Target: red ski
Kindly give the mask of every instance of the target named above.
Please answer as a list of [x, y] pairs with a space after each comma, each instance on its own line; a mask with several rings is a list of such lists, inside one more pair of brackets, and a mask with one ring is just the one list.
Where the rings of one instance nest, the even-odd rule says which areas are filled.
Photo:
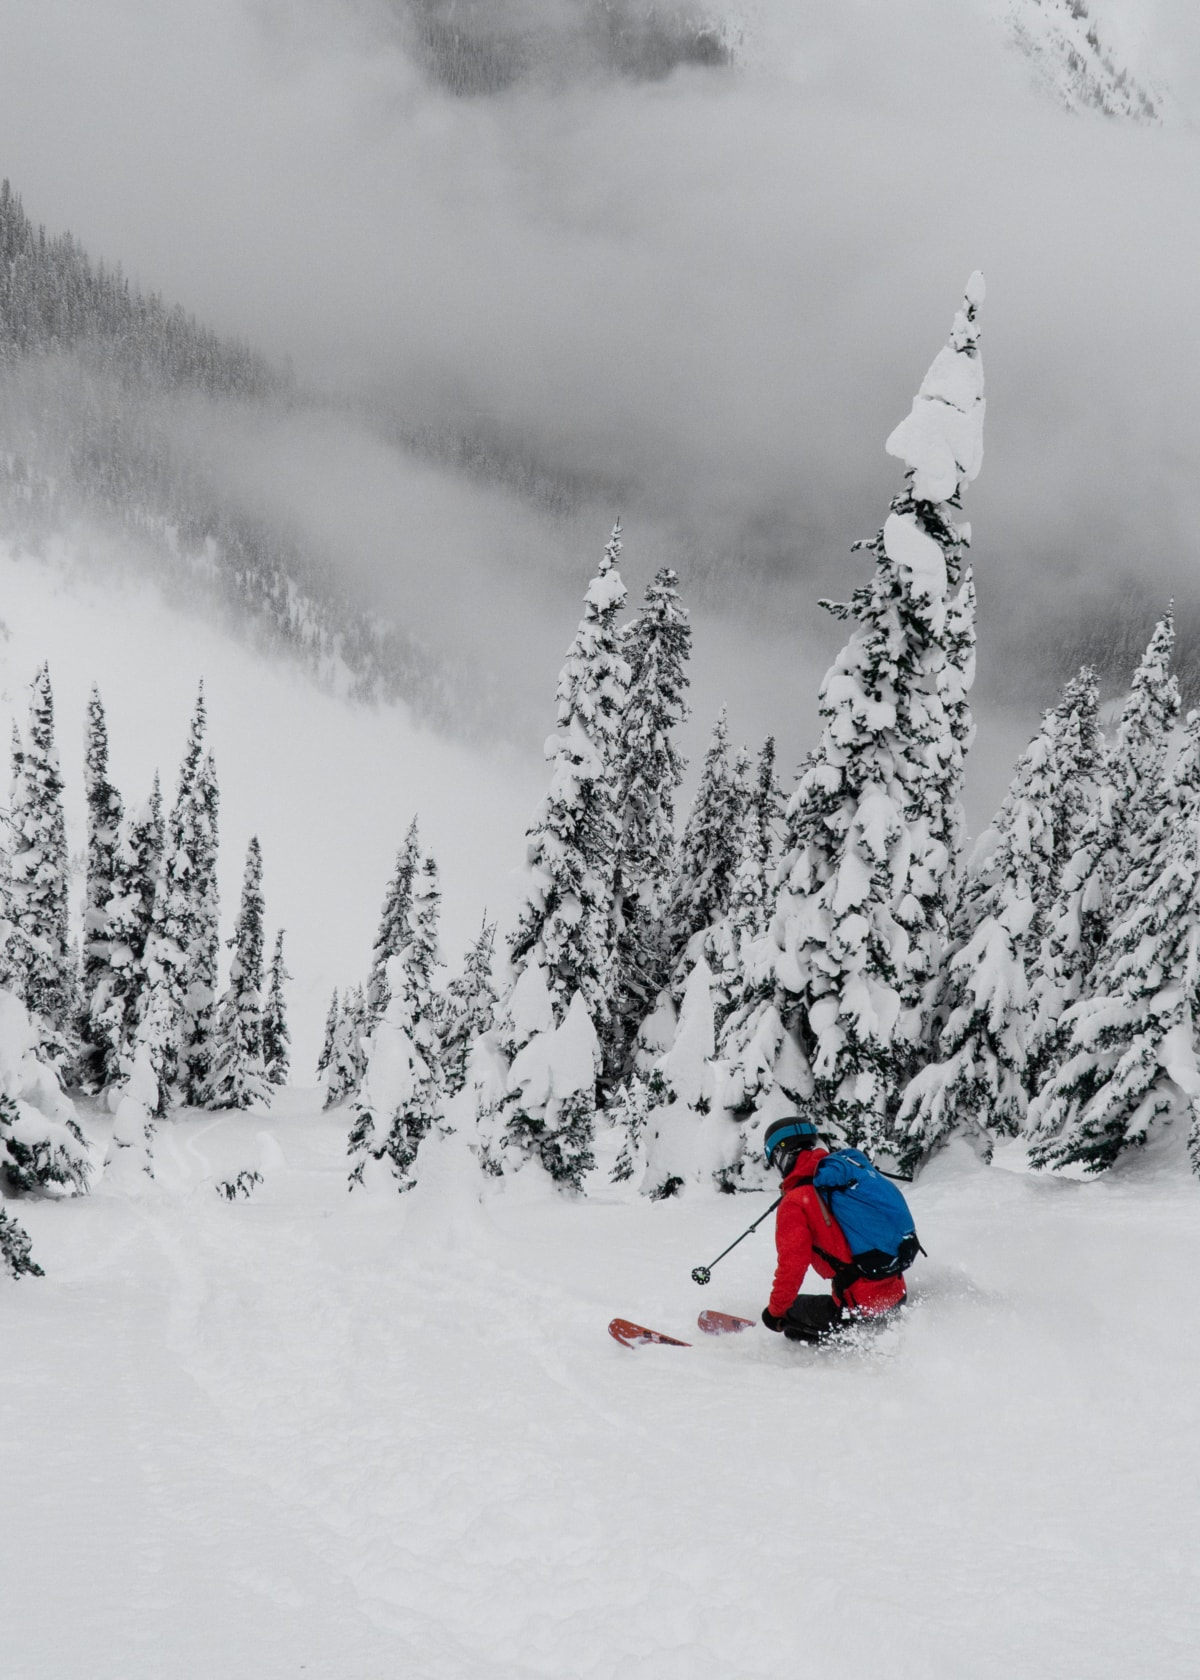
[[621, 1318], [613, 1318], [608, 1327], [609, 1333], [626, 1347], [634, 1347], [649, 1344], [660, 1344], [673, 1346], [686, 1347], [691, 1344]]
[[754, 1327], [756, 1321], [713, 1310], [706, 1310], [699, 1313], [698, 1326], [702, 1332], [712, 1335], [722, 1335], [741, 1332], [745, 1329]]

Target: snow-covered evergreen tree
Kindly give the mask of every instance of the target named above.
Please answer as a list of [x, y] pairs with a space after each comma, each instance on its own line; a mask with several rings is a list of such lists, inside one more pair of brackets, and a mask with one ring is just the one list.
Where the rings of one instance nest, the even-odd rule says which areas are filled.
[[[525, 1157], [535, 1157], [560, 1187], [579, 1191], [594, 1162], [596, 1087], [601, 1065], [600, 1043], [582, 993], [575, 993], [562, 1021], [533, 1034], [512, 1061], [508, 1083], [513, 1102], [506, 1119], [507, 1143]], [[530, 964], [525, 974], [536, 977], [541, 968]]]
[[113, 882], [107, 910], [107, 968], [100, 974], [90, 1003], [87, 1037], [97, 1051], [100, 1082], [110, 1089], [119, 1084], [127, 1070], [123, 1063], [132, 1046], [136, 1028], [146, 1009], [148, 988], [147, 959], [153, 936], [158, 905], [163, 844], [163, 827], [159, 783], [156, 775], [150, 798], [127, 818], [120, 831], [114, 859]]
[[388, 886], [373, 950], [371, 970], [366, 989], [366, 999], [372, 1020], [380, 1019], [387, 1004], [387, 966], [392, 957], [399, 956], [411, 938], [410, 914], [415, 880], [421, 862], [417, 820], [414, 816], [397, 859], [394, 874]]
[[560, 675], [557, 693], [557, 730], [546, 742], [546, 756], [554, 765], [550, 788], [527, 830], [528, 895], [510, 949], [517, 973], [534, 961], [543, 968], [558, 1021], [563, 1019], [577, 991], [598, 1030], [607, 1030], [612, 1004], [614, 876], [619, 833], [616, 742], [630, 677], [616, 621], [627, 595], [616, 566], [621, 547], [618, 522], [586, 594], [584, 614]]
[[783, 815], [783, 795], [775, 775], [775, 739], [769, 736], [760, 752], [756, 773], [746, 801], [742, 819], [739, 856], [731, 884], [728, 910], [709, 940], [719, 1027], [744, 998], [746, 989], [746, 957], [754, 943], [765, 935], [773, 905], [775, 869]]
[[6, 966], [15, 990], [29, 1008], [59, 1040], [75, 1027], [77, 990], [68, 916], [68, 858], [61, 777], [55, 740], [53, 699], [48, 668], [44, 663], [31, 684], [28, 738], [14, 758], [14, 777], [10, 809], [9, 916], [13, 926]]
[[248, 848], [239, 911], [230, 945], [233, 951], [228, 987], [220, 1001], [216, 1024], [212, 1072], [207, 1107], [246, 1109], [255, 1104], [270, 1105], [271, 1089], [264, 1067], [263, 1042], [263, 931], [262, 856], [258, 839], [252, 836]]
[[340, 1014], [340, 1009], [338, 992], [335, 987], [332, 994], [328, 1013], [326, 1019], [321, 1050], [318, 1058], [316, 1070], [319, 1080], [328, 1068], [333, 1057], [335, 1040]]
[[352, 1096], [360, 1089], [366, 1065], [366, 1040], [370, 1032], [370, 1013], [361, 987], [352, 989], [344, 994], [332, 1040], [329, 1057], [324, 1070], [324, 1107], [330, 1108]]
[[876, 561], [873, 574], [834, 615], [860, 624], [826, 677], [819, 697], [824, 729], [790, 804], [782, 880], [770, 929], [748, 954], [748, 993], [727, 1024], [723, 1049], [729, 1065], [722, 1095], [740, 1112], [756, 1111], [748, 1137], [776, 1113], [813, 1103], [820, 1122], [869, 1147], [888, 1139], [900, 1091], [915, 1069], [924, 1030], [928, 987], [939, 966], [962, 825], [959, 788], [971, 727], [967, 696], [972, 670], [974, 594], [966, 554], [970, 530], [957, 521], [963, 492], [981, 467], [984, 401], [977, 318], [984, 282], [973, 274], [947, 345], [931, 365], [908, 416], [886, 442], [908, 473], [879, 536], [864, 546]]
[[1040, 729], [1022, 756], [1002, 806], [976, 847], [954, 918], [952, 941], [945, 957], [933, 1022], [932, 1060], [915, 1075], [905, 1091], [897, 1124], [901, 1164], [912, 1169], [955, 1129], [969, 1134], [982, 1154], [990, 1154], [993, 1133], [1016, 1134], [1025, 1122], [1029, 1095], [1030, 980], [1036, 973], [1045, 912], [1055, 892], [1064, 859], [1076, 835], [1095, 764], [1095, 674], [1085, 670], [1068, 686], [1058, 706], [1044, 713]]
[[263, 1013], [263, 1059], [266, 1078], [271, 1085], [281, 1087], [287, 1084], [290, 1072], [290, 1034], [288, 1030], [284, 986], [292, 977], [285, 968], [283, 953], [284, 930], [280, 928], [277, 933], [269, 975], [267, 997]]
[[678, 1028], [671, 1046], [658, 1060], [646, 1082], [649, 1101], [645, 1120], [646, 1162], [644, 1189], [657, 1200], [673, 1195], [690, 1183], [709, 1179], [723, 1164], [714, 1158], [708, 1127], [713, 1110], [715, 1035], [714, 983], [710, 969], [701, 955], [690, 970], [680, 1011]]
[[[1113, 927], [1088, 977], [1086, 994], [1067, 1007], [1060, 1020], [1061, 1052], [1058, 1069], [1032, 1105], [1030, 1116], [1033, 1164], [1050, 1167], [1079, 1161], [1091, 1172], [1111, 1166], [1125, 1150], [1145, 1144], [1154, 1122], [1175, 1122], [1188, 1127], [1187, 1147], [1195, 1170], [1200, 1174], [1200, 1066], [1197, 1061], [1197, 1025], [1200, 1018], [1200, 794], [1193, 782], [1186, 805], [1166, 836], [1158, 868], [1144, 892]], [[1193, 713], [1191, 759], [1195, 765], [1200, 719]]]
[[180, 1089], [186, 1103], [203, 1107], [209, 1094], [213, 1063], [220, 937], [217, 872], [219, 793], [215, 764], [211, 753], [206, 753], [200, 764], [192, 792], [190, 818], [192, 842], [190, 912], [194, 932], [185, 953], [183, 1012], [178, 1034]]
[[639, 1026], [670, 977], [665, 915], [674, 862], [675, 797], [685, 766], [673, 740], [673, 731], [688, 716], [686, 667], [692, 644], [687, 612], [679, 603], [677, 575], [669, 568], [658, 570], [636, 618], [625, 629], [621, 644], [631, 672], [617, 743], [617, 804], [621, 825], [614, 885], [616, 948], [613, 1074], [622, 1071]]
[[667, 916], [669, 955], [672, 970], [677, 970], [692, 939], [717, 925], [726, 913], [739, 858], [745, 791], [729, 759], [727, 711], [722, 706], [707, 749], [697, 790], [679, 845]]
[[177, 795], [166, 825], [161, 908], [153, 942], [153, 957], [159, 965], [168, 1024], [162, 1074], [167, 1087], [181, 1086], [186, 1100], [194, 1102], [202, 1096], [211, 1034], [219, 934], [217, 924], [216, 851], [217, 790], [212, 761], [205, 755], [206, 708], [202, 684], [191, 721], [180, 772]]
[[86, 1085], [98, 1085], [103, 1073], [99, 1048], [89, 1043], [87, 1026], [94, 994], [108, 966], [108, 907], [113, 889], [118, 841], [123, 814], [122, 798], [108, 776], [108, 740], [105, 713], [98, 689], [94, 685], [89, 696], [85, 737], [84, 781], [87, 815], [86, 891], [83, 922], [82, 1032], [83, 1040], [82, 1077]]
[[33, 1260], [30, 1239], [20, 1224], [0, 1207], [0, 1266], [13, 1280], [23, 1275], [44, 1276], [43, 1269]]
[[446, 1094], [455, 1098], [465, 1087], [471, 1048], [494, 1026], [498, 997], [492, 973], [496, 925], [485, 916], [479, 934], [466, 954], [462, 973], [450, 982], [443, 1012], [439, 1058]]
[[383, 975], [388, 1001], [382, 1018], [374, 1024], [368, 1040], [366, 1065], [349, 1135], [350, 1187], [379, 1188], [389, 1184], [403, 1192], [415, 1183], [413, 1170], [419, 1146], [437, 1119], [437, 1073], [418, 1046], [418, 1024], [414, 1018], [413, 999], [416, 989], [403, 957], [391, 957]]
[[62, 1089], [56, 1069], [42, 1054], [41, 1031], [21, 1000], [11, 989], [0, 989], [0, 1178], [7, 1194], [83, 1191], [87, 1186], [91, 1168], [88, 1151], [71, 1102]]
[[1033, 1078], [1039, 1089], [1054, 1074], [1063, 1054], [1062, 1020], [1066, 1010], [1089, 991], [1089, 977], [1112, 928], [1153, 873], [1158, 834], [1170, 815], [1166, 757], [1179, 706], [1178, 687], [1168, 668], [1174, 641], [1173, 615], [1169, 611], [1157, 625], [1133, 680], [1111, 751], [1104, 755], [1094, 774], [1087, 811], [1073, 852], [1062, 869], [1058, 892], [1046, 918], [1037, 977], [1033, 985], [1030, 1061]]

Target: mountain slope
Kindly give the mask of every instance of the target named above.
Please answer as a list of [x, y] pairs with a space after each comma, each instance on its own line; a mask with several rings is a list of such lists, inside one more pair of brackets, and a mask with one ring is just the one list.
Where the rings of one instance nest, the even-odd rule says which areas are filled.
[[1011, 36], [1032, 62], [1039, 79], [1069, 109], [1075, 111], [1096, 110], [1110, 116], [1151, 123], [1162, 122], [1168, 109], [1165, 94], [1141, 82], [1120, 62], [1117, 54], [1105, 39], [1103, 25], [1088, 0], [1006, 0], [1003, 10]]

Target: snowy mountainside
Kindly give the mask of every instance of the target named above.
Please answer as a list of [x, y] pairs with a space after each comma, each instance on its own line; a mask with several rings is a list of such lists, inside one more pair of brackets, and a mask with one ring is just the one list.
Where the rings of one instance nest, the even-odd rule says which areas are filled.
[[1002, 16], [1014, 41], [1029, 58], [1040, 81], [1071, 111], [1097, 110], [1111, 116], [1153, 123], [1162, 122], [1169, 108], [1166, 94], [1136, 78], [1107, 39], [1103, 20], [1090, 0], [992, 0], [992, 9]]
[[[444, 885], [443, 957], [454, 973], [485, 909], [505, 917], [516, 890], [513, 874], [523, 859], [523, 828], [539, 792], [537, 768], [514, 762], [506, 752], [451, 742], [422, 727], [404, 704], [364, 706], [319, 689], [291, 660], [259, 656], [239, 638], [168, 604], [146, 578], [124, 576], [80, 536], [53, 540], [40, 558], [0, 540], [0, 728], [27, 720], [29, 681], [44, 658], [49, 661], [72, 856], [83, 852], [83, 732], [87, 692], [96, 681], [107, 709], [114, 779], [127, 802], [145, 799], [157, 768], [167, 800], [172, 799], [197, 684], [204, 679], [220, 792], [220, 881], [223, 927], [232, 926], [247, 841], [256, 833], [264, 847], [267, 926], [286, 928], [296, 1078], [310, 1077], [331, 990], [365, 980], [385, 887], [409, 821], [419, 816], [422, 842], [438, 858]], [[83, 880], [77, 876], [72, 897], [78, 915]]]

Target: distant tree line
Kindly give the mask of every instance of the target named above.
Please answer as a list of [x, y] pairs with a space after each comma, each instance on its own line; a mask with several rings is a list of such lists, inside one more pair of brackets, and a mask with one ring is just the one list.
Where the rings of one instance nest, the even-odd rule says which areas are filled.
[[217, 336], [189, 315], [91, 260], [69, 233], [52, 237], [32, 222], [9, 182], [0, 182], [0, 521], [13, 534], [35, 538], [61, 527], [79, 512], [155, 559], [155, 576], [169, 598], [209, 604], [261, 650], [295, 659], [323, 683], [358, 699], [406, 701], [429, 722], [483, 724], [486, 696], [463, 718], [480, 686], [462, 683], [413, 633], [352, 600], [336, 556], [243, 505], [220, 484], [189, 432], [179, 430], [180, 401], [189, 397], [254, 405], [263, 415], [301, 401], [292, 380], [243, 344]]
[[81, 943], [72, 938], [71, 881], [49, 669], [43, 665], [33, 680], [27, 728], [14, 730], [12, 786], [0, 863], [0, 1169], [10, 1190], [37, 1193], [55, 1185], [82, 1190], [92, 1170], [68, 1093], [73, 1089], [99, 1095], [116, 1116], [107, 1167], [125, 1183], [153, 1173], [153, 1127], [174, 1105], [238, 1109], [269, 1104], [273, 1088], [287, 1081], [290, 1065], [282, 930], [277, 934], [269, 970], [265, 962], [261, 848], [250, 839], [226, 987], [220, 990], [217, 865], [218, 788], [214, 761], [206, 746], [207, 719], [203, 688], [196, 699], [173, 803], [165, 810], [157, 774], [147, 798], [128, 806], [109, 777], [107, 723], [99, 693], [93, 688], [86, 719], [85, 783], [87, 832]]

